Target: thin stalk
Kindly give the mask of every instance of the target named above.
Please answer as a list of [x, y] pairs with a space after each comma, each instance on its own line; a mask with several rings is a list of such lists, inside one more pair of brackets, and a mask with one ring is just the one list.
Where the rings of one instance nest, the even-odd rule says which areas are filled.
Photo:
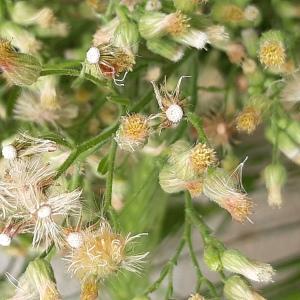
[[203, 123], [201, 117], [196, 115], [195, 113], [189, 112], [188, 111], [187, 116], [188, 120], [197, 131], [198, 135], [198, 138], [201, 143], [205, 143], [208, 140], [205, 132], [203, 128]]

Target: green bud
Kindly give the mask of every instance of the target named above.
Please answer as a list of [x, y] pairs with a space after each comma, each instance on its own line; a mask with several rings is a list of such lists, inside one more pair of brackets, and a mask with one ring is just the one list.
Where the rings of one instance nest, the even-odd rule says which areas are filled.
[[286, 181], [287, 174], [285, 169], [284, 166], [279, 163], [275, 163], [267, 166], [264, 171], [264, 178], [268, 192], [268, 202], [270, 206], [275, 206], [280, 207], [282, 203], [282, 188]]
[[207, 266], [213, 271], [218, 271], [222, 270], [222, 264], [220, 259], [220, 255], [221, 255], [220, 249], [214, 245], [212, 244], [208, 244], [204, 249], [204, 260]]
[[258, 36], [256, 31], [252, 28], [249, 28], [242, 30], [241, 34], [243, 42], [243, 44], [245, 47], [250, 57], [255, 58], [257, 54]]
[[136, 23], [130, 21], [124, 16], [119, 24], [116, 28], [113, 39], [113, 44], [121, 48], [127, 49], [135, 54], [138, 50], [139, 35], [138, 28], [136, 24]]
[[152, 39], [147, 41], [147, 48], [154, 53], [159, 55], [174, 62], [178, 61], [183, 57], [184, 53], [184, 47], [183, 47], [179, 45], [175, 42], [168, 39]]
[[16, 52], [15, 50], [9, 41], [4, 39], [0, 39], [0, 68], [3, 72], [4, 77], [6, 77], [10, 83], [21, 86], [26, 85], [30, 85], [37, 81], [41, 71], [42, 67], [38, 60], [34, 57], [30, 55]]
[[192, 0], [173, 0], [174, 4], [174, 5], [176, 9], [186, 13], [192, 13], [197, 9], [198, 5], [198, 1]]
[[166, 22], [166, 19], [167, 15], [163, 13], [157, 12], [148, 12], [141, 17], [139, 21], [139, 30], [142, 37], [146, 39], [150, 39], [162, 37], [168, 33], [167, 29], [168, 27], [168, 22]]
[[241, 277], [237, 275], [234, 275], [227, 279], [224, 286], [224, 294], [226, 299], [229, 300], [266, 300], [262, 296], [255, 292], [245, 280]]

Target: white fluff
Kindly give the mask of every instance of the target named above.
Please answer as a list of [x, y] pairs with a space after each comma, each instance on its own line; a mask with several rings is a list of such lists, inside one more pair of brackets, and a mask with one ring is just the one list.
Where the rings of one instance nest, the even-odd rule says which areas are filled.
[[4, 146], [3, 146], [2, 150], [2, 154], [5, 159], [10, 160], [15, 159], [17, 156], [17, 152], [16, 148], [12, 145], [6, 145]]
[[92, 47], [87, 51], [86, 56], [87, 61], [91, 64], [97, 64], [99, 62], [100, 58], [100, 52], [98, 48], [96, 47]]

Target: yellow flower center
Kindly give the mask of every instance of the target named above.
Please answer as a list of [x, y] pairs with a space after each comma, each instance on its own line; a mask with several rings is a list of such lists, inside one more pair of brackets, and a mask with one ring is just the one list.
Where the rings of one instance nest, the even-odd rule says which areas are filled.
[[259, 51], [259, 58], [262, 64], [266, 65], [268, 67], [278, 67], [284, 64], [286, 58], [285, 49], [282, 43], [278, 41], [268, 41], [262, 44]]
[[260, 113], [255, 108], [251, 107], [250, 107], [248, 108], [247, 108], [237, 117], [236, 122], [236, 126], [237, 130], [242, 132], [246, 132], [249, 134], [253, 133], [257, 127], [260, 122]]
[[203, 173], [210, 166], [216, 163], [217, 160], [216, 155], [214, 150], [210, 148], [205, 144], [197, 144], [191, 151], [190, 158], [192, 166], [192, 167], [195, 171], [199, 173]]

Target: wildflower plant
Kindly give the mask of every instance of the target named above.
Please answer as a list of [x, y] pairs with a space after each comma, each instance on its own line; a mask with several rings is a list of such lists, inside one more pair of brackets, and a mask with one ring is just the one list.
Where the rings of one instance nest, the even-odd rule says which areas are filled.
[[[214, 220], [223, 220], [220, 226], [223, 231], [233, 227], [249, 229], [261, 224], [272, 208], [282, 208], [290, 202], [283, 192], [300, 162], [299, 87], [299, 6], [296, 1], [204, 0], [125, 0], [19, 1], [1, 0], [0, 5], [0, 136], [1, 149], [0, 168], [0, 247], [6, 255], [25, 257], [21, 274], [15, 274], [9, 264], [0, 281], [0, 298], [15, 300], [28, 299], [59, 300], [65, 298], [87, 300], [105, 299], [124, 300], [172, 299], [211, 300], [299, 299], [299, 293], [292, 291], [298, 282], [292, 268], [300, 259], [291, 256], [291, 261], [278, 263], [273, 255], [265, 257], [268, 262], [261, 262], [255, 250], [250, 256], [229, 241], [224, 242]], [[182, 289], [176, 282], [177, 265], [186, 254], [197, 276]], [[56, 282], [57, 272], [64, 272], [78, 284], [71, 295], [62, 289], [64, 282]], [[287, 280], [276, 279], [283, 269], [289, 269]], [[264, 203], [256, 196], [264, 184]], [[178, 245], [168, 247], [171, 235]], [[197, 233], [201, 238], [201, 245], [195, 245]], [[262, 284], [259, 291], [255, 283]], [[181, 276], [192, 278], [189, 273]]]

